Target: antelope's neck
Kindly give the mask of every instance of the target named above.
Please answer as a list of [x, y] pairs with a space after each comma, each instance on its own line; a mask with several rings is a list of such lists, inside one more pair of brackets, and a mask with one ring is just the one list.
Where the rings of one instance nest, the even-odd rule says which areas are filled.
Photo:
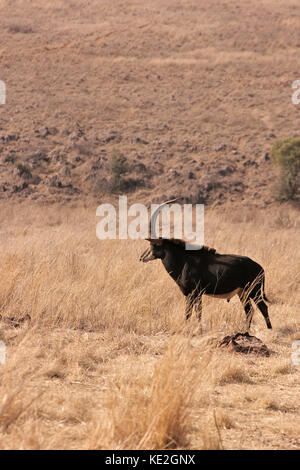
[[175, 247], [173, 249], [171, 248], [166, 251], [166, 255], [165, 256], [162, 260], [162, 262], [166, 270], [171, 277], [176, 281], [178, 280], [178, 279], [181, 275], [184, 265], [185, 264], [183, 259], [179, 250], [177, 251]]

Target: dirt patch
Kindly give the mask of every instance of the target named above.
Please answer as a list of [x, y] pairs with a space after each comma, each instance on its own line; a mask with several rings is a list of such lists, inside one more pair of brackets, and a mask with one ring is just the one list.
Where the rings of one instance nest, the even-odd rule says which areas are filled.
[[3, 322], [8, 325], [16, 328], [20, 327], [24, 322], [30, 322], [31, 320], [31, 318], [29, 314], [27, 314], [23, 317], [19, 318], [15, 317], [3, 317], [0, 313], [0, 322]]
[[218, 347], [225, 347], [232, 351], [245, 354], [253, 353], [259, 355], [270, 357], [271, 352], [265, 344], [258, 338], [250, 335], [246, 332], [247, 333], [237, 333], [234, 335], [230, 335], [226, 336], [218, 343]]

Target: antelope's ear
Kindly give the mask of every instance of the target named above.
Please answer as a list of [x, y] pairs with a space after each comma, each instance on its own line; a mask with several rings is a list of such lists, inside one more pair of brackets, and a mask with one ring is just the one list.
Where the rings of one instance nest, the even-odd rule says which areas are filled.
[[163, 241], [161, 239], [147, 238], [145, 239], [154, 245], [161, 246], [163, 245]]

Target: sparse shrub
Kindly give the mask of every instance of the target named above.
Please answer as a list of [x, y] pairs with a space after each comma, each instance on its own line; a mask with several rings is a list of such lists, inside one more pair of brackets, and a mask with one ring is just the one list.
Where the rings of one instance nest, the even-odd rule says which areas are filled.
[[33, 30], [31, 26], [19, 24], [13, 24], [8, 27], [8, 31], [11, 33], [20, 33], [24, 34], [33, 33]]
[[78, 150], [81, 155], [90, 156], [92, 153], [92, 147], [90, 143], [84, 141], [76, 144], [75, 146]]
[[282, 202], [294, 199], [298, 188], [298, 184], [297, 179], [295, 175], [287, 171], [281, 171], [278, 177], [278, 179], [273, 188], [275, 199]]
[[17, 170], [18, 169], [20, 176], [24, 177], [26, 179], [30, 179], [32, 176], [31, 170], [29, 166], [25, 164], [21, 163], [17, 163], [16, 166]]
[[216, 411], [215, 416], [216, 421], [218, 426], [222, 429], [230, 429], [235, 427], [232, 419], [229, 415], [229, 414], [225, 412], [222, 408], [218, 408]]
[[239, 365], [232, 363], [222, 370], [221, 375], [217, 380], [218, 385], [224, 385], [234, 383], [251, 383], [251, 381], [249, 377], [245, 371]]
[[122, 154], [118, 152], [114, 152], [112, 155], [110, 163], [110, 170], [112, 175], [111, 186], [111, 190], [113, 191], [120, 190], [124, 190], [126, 186], [126, 183], [124, 179], [124, 175], [128, 172], [128, 163], [126, 157]]
[[280, 364], [274, 369], [275, 374], [282, 375], [290, 374], [294, 372], [293, 365], [290, 363], [285, 362]]
[[112, 155], [111, 164], [111, 168], [113, 175], [119, 177], [124, 174], [127, 173], [127, 162], [126, 157], [122, 154], [115, 153]]
[[273, 226], [277, 228], [289, 228], [293, 227], [293, 221], [288, 213], [285, 208], [283, 210], [279, 210], [277, 213], [276, 217], [274, 219]]
[[8, 154], [5, 158], [4, 162], [7, 163], [15, 163], [16, 159], [16, 158], [15, 154], [11, 152], [11, 153]]
[[279, 179], [274, 187], [275, 199], [282, 201], [294, 199], [298, 190], [299, 186], [300, 158], [300, 137], [295, 137], [293, 138], [288, 138], [277, 142], [272, 146], [271, 155], [272, 159], [275, 165], [279, 166], [280, 170]]

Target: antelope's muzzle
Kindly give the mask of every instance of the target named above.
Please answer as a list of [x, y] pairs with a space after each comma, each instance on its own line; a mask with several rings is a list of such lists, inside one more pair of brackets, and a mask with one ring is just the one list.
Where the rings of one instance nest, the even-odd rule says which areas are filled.
[[151, 248], [149, 248], [143, 252], [139, 259], [139, 260], [143, 262], [147, 262], [155, 259], [155, 258], [152, 252]]

